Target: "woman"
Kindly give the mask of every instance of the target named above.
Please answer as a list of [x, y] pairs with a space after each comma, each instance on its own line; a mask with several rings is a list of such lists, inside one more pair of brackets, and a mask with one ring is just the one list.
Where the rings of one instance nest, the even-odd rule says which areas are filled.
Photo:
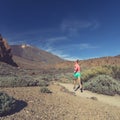
[[80, 61], [78, 60], [75, 61], [74, 70], [74, 79], [75, 77], [74, 81], [74, 85], [73, 89], [77, 90], [77, 88], [75, 89], [77, 82], [79, 83], [78, 89], [80, 87], [81, 92], [83, 92], [82, 87], [81, 80], [80, 76], [81, 77], [80, 67], [78, 63]]

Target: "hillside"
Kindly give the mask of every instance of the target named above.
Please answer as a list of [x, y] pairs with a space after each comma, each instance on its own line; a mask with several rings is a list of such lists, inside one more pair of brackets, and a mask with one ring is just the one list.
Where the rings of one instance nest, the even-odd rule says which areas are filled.
[[[108, 56], [110, 57], [106, 57], [96, 58], [84, 60], [80, 60], [79, 63], [82, 69], [87, 68], [99, 66], [110, 65], [112, 65], [110, 66], [115, 65], [120, 66], [120, 57], [118, 56]], [[62, 68], [60, 69], [64, 68], [69, 69], [73, 68], [74, 64], [74, 62], [72, 61], [65, 61], [63, 62], [59, 63], [61, 64], [57, 64], [54, 66], [58, 69], [59, 69]]]
[[13, 58], [19, 66], [21, 66], [25, 68], [39, 68], [43, 67], [42, 68], [46, 66], [53, 66], [53, 64], [59, 63], [64, 61], [64, 60], [57, 56], [45, 51], [32, 46], [26, 45], [11, 45], [12, 50]]
[[[60, 69], [66, 69], [68, 71], [72, 71], [74, 63], [73, 61], [64, 60], [57, 56], [45, 51], [32, 46], [26, 45], [11, 45], [13, 56], [14, 61], [21, 67], [26, 68], [33, 69], [37, 69], [44, 68], [49, 69], [54, 68], [59, 70]], [[89, 59], [85, 60], [80, 60], [79, 63], [80, 64], [82, 69], [87, 68], [93, 67], [96, 66], [113, 65], [117, 65], [120, 66], [120, 56], [118, 55], [116, 56], [110, 56], [98, 58]]]

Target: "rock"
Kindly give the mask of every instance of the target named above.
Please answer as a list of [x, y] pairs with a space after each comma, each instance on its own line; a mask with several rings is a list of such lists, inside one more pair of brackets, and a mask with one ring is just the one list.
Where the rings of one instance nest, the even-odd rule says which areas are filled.
[[11, 48], [7, 42], [2, 36], [0, 33], [0, 61], [7, 63], [13, 66], [18, 67], [18, 65], [13, 61], [12, 56]]

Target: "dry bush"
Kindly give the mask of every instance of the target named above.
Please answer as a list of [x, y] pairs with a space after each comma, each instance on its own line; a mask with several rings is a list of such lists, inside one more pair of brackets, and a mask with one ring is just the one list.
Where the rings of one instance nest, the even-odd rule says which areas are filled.
[[120, 83], [113, 78], [107, 75], [97, 75], [99, 76], [95, 77], [84, 83], [84, 89], [86, 89], [96, 93], [104, 94], [108, 95], [112, 95], [119, 94], [120, 96]]
[[2, 77], [4, 76], [0, 77], [0, 87], [21, 87], [36, 86], [48, 86], [49, 84], [50, 83], [44, 80], [39, 79], [39, 80], [33, 78], [33, 77], [27, 75], [25, 76], [6, 76]]
[[9, 95], [3, 92], [0, 92], [0, 116], [6, 115], [10, 113], [11, 111], [15, 109], [16, 105], [16, 101], [13, 97], [7, 96]]
[[93, 77], [95, 77], [95, 76], [104, 74], [105, 75], [111, 75], [112, 74], [112, 70], [107, 68], [108, 67], [102, 66], [97, 66], [99, 67], [95, 67], [82, 71], [82, 75], [81, 73], [82, 77], [81, 75], [82, 79], [81, 77], [82, 81], [86, 82], [87, 81]]
[[41, 89], [40, 87], [40, 92], [43, 93], [53, 93], [46, 87], [42, 87]]

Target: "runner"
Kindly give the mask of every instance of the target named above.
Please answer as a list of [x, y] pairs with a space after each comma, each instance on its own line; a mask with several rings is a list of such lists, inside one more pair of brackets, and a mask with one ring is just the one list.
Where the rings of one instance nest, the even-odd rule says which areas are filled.
[[[74, 70], [74, 79], [75, 77], [74, 82], [74, 87], [72, 88], [76, 91], [79, 87], [80, 89], [80, 91], [83, 92], [81, 81], [81, 80], [80, 76], [81, 77], [80, 67], [78, 63], [80, 61], [78, 60], [75, 61]], [[76, 84], [80, 84], [79, 85], [76, 89]]]

